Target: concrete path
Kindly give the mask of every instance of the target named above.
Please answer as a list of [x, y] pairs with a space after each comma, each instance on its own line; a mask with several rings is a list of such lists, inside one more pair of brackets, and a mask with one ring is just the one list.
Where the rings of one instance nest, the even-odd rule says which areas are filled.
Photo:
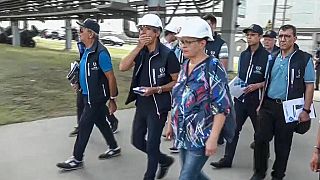
[[[120, 132], [116, 134], [116, 138], [122, 149], [122, 155], [113, 159], [105, 160], [98, 160], [98, 155], [106, 150], [106, 145], [99, 131], [95, 128], [88, 144], [85, 156], [85, 168], [70, 172], [62, 172], [57, 169], [55, 163], [66, 160], [71, 155], [75, 139], [67, 136], [77, 121], [75, 117], [64, 117], [10, 125], [0, 126], [0, 180], [141, 180], [145, 171], [146, 163], [146, 156], [142, 153], [134, 148], [130, 143], [131, 126], [134, 113], [134, 108], [125, 110], [117, 111], [116, 115], [120, 121], [119, 128]], [[205, 166], [204, 170], [213, 180], [247, 180], [252, 176], [253, 160], [253, 151], [248, 147], [253, 139], [253, 132], [251, 124], [247, 121], [241, 133], [239, 143], [235, 157], [233, 168], [216, 170], [210, 167], [209, 163], [213, 160], [218, 160], [223, 154], [225, 145], [220, 146], [217, 154], [211, 157]], [[314, 144], [315, 144], [318, 125], [318, 120], [313, 120], [312, 129], [305, 135], [301, 135], [295, 134], [291, 153], [287, 170], [286, 180], [317, 180], [317, 174], [311, 172], [309, 168], [309, 163]], [[164, 180], [177, 180], [180, 168], [178, 155], [173, 155], [177, 159]], [[171, 142], [163, 141], [161, 147], [164, 153], [169, 153], [168, 149], [171, 145]], [[320, 94], [316, 91], [315, 100], [316, 109], [319, 110], [320, 106]], [[270, 163], [271, 165], [274, 159], [273, 146], [272, 144]], [[270, 180], [270, 172], [265, 180]]]

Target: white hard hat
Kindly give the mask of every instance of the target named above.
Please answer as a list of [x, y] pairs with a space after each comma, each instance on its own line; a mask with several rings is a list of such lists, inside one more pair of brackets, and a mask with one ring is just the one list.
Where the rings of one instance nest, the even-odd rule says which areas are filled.
[[[212, 31], [211, 28], [208, 23], [204, 20], [199, 18], [195, 18], [195, 19], [188, 20], [188, 21], [184, 23], [182, 27], [180, 32], [175, 36], [180, 37], [186, 37], [203, 38], [208, 38], [209, 41], [213, 41]], [[192, 26], [189, 25], [191, 24]]]
[[147, 14], [145, 15], [140, 19], [138, 25], [136, 26], [142, 26], [144, 25], [151, 26], [155, 27], [163, 29], [161, 28], [163, 28], [161, 20], [162, 19], [158, 18], [160, 17], [154, 14]]
[[179, 32], [181, 29], [182, 28], [178, 26], [173, 23], [169, 23], [169, 24], [165, 26], [164, 30], [165, 30], [178, 34], [176, 33], [180, 33]]

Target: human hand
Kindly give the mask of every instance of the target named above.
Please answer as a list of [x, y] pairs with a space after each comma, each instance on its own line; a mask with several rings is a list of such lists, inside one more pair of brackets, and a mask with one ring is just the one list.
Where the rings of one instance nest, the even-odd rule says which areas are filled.
[[299, 122], [305, 122], [310, 120], [310, 117], [308, 113], [304, 111], [300, 111], [302, 112], [300, 113], [298, 118]]
[[70, 85], [71, 85], [74, 91], [75, 92], [79, 91], [80, 88], [78, 83], [74, 84], [71, 83]]
[[171, 140], [172, 138], [173, 130], [171, 125], [169, 124], [168, 123], [166, 130], [166, 134], [165, 132], [166, 138], [167, 140]]
[[217, 151], [217, 138], [214, 138], [210, 136], [208, 140], [206, 142], [205, 151], [205, 155], [208, 156], [214, 155]]
[[248, 85], [244, 90], [244, 93], [247, 94], [254, 91], [259, 88], [257, 84], [252, 84]]
[[157, 88], [153, 87], [140, 87], [145, 89], [145, 93], [141, 95], [144, 96], [149, 96], [155, 94], [157, 92]]
[[313, 152], [310, 164], [310, 167], [313, 172], [318, 172], [318, 167], [319, 169], [318, 165], [319, 155], [317, 152]]
[[108, 106], [110, 115], [111, 115], [117, 110], [117, 106], [115, 100], [111, 100], [110, 98], [109, 103], [109, 105]]
[[138, 42], [138, 46], [142, 48], [146, 45], [150, 44], [151, 40], [151, 37], [146, 35], [147, 34], [143, 34], [139, 36]]

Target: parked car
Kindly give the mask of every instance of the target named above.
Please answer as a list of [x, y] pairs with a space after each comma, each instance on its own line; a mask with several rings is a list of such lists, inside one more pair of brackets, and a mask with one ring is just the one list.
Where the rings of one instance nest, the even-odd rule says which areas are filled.
[[117, 45], [121, 46], [125, 43], [124, 40], [121, 39], [115, 36], [105, 36], [101, 38], [100, 37], [100, 41], [104, 44], [113, 45], [111, 46]]

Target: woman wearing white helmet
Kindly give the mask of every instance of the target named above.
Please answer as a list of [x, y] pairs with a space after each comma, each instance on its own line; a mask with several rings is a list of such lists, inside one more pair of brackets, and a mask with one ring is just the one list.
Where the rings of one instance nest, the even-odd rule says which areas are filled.
[[[227, 83], [226, 73], [216, 57], [208, 56], [205, 52], [205, 47], [208, 40], [212, 40], [212, 34], [209, 25], [203, 19], [195, 19], [188, 21], [188, 26], [182, 28], [179, 34], [177, 34], [184, 55], [187, 59], [183, 64], [176, 84], [173, 89], [173, 99], [172, 120], [173, 128], [176, 138], [176, 144], [180, 151], [181, 162], [182, 166], [180, 173], [179, 180], [205, 180], [210, 179], [201, 171], [209, 156], [213, 155], [217, 149], [217, 139], [225, 121], [225, 117], [229, 112], [230, 106], [225, 87]], [[195, 25], [191, 29], [190, 24]]]

